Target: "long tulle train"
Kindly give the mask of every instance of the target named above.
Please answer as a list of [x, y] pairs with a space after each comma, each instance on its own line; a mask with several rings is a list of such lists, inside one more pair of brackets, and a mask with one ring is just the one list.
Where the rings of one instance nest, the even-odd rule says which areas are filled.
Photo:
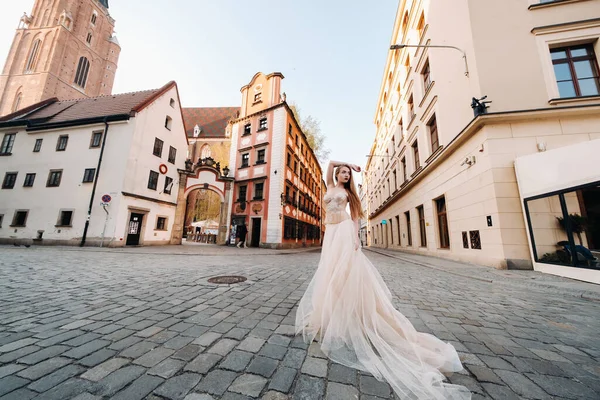
[[320, 342], [322, 351], [335, 362], [370, 373], [378, 379], [387, 381], [401, 399], [443, 399], [464, 400], [472, 398], [470, 391], [465, 387], [444, 382], [443, 372], [455, 372], [463, 369], [454, 347], [429, 334], [417, 332], [408, 319], [394, 308], [391, 299], [391, 294], [377, 270], [360, 250], [355, 251], [353, 242], [354, 232], [352, 220], [347, 220], [337, 224], [328, 225], [325, 234], [322, 253], [318, 269], [300, 302], [296, 317], [296, 333], [303, 335], [305, 341], [310, 342], [316, 338]]

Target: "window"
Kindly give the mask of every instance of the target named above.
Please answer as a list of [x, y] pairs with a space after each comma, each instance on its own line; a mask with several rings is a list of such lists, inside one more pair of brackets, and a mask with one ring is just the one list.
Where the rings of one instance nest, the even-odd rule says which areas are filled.
[[438, 227], [440, 244], [440, 248], [447, 249], [450, 247], [449, 237], [448, 222], [447, 217], [445, 197], [440, 198], [435, 201], [436, 205], [438, 221]]
[[262, 200], [263, 198], [263, 193], [264, 183], [260, 182], [262, 183], [256, 183], [254, 186], [255, 192], [254, 196], [254, 200]]
[[423, 69], [422, 75], [424, 84], [425, 91], [427, 91], [431, 85], [432, 84], [430, 72], [430, 68], [429, 61], [426, 61], [426, 63]]
[[80, 57], [75, 77], [74, 83], [82, 88], [85, 88], [89, 71], [90, 65], [89, 60], [85, 57]]
[[167, 220], [167, 218], [165, 217], [157, 217], [156, 228], [156, 230], [166, 230]]
[[165, 127], [166, 129], [171, 130], [172, 126], [172, 118], [168, 116], [166, 116], [165, 121]]
[[420, 163], [418, 145], [418, 141], [415, 141], [413, 145], [412, 146], [413, 151], [414, 163], [415, 171], [419, 169], [420, 167]]
[[25, 73], [32, 72], [35, 70], [37, 62], [39, 57], [39, 53], [41, 46], [41, 41], [42, 40], [38, 39], [33, 43], [25, 68]]
[[153, 155], [157, 156], [158, 157], [162, 157], [163, 141], [157, 138], [155, 138], [155, 140], [153, 150]]
[[288, 133], [290, 136], [294, 136], [293, 135], [292, 125], [290, 124], [288, 124]]
[[251, 133], [251, 124], [249, 123], [245, 125], [244, 126], [244, 131], [243, 135], [250, 135]]
[[47, 182], [47, 187], [58, 187], [60, 184], [62, 176], [62, 170], [50, 170]]
[[173, 184], [173, 179], [169, 177], [166, 177], [165, 179], [165, 183], [163, 192], [166, 194], [171, 194], [171, 192]]
[[8, 134], [5, 134], [0, 148], [0, 155], [11, 155], [12, 150], [16, 136], [16, 133], [12, 133]]
[[202, 146], [201, 153], [201, 157], [202, 159], [206, 158], [211, 157], [212, 153], [211, 147], [207, 144], [205, 144]]
[[406, 213], [405, 211], [405, 216], [407, 227], [407, 238], [408, 246], [412, 246], [412, 231], [411, 222], [410, 213], [408, 210]]
[[472, 249], [481, 249], [481, 242], [479, 229], [475, 231], [469, 231], [471, 246]]
[[259, 120], [259, 131], [267, 129], [267, 119], [268, 118], [264, 117]]
[[263, 93], [259, 92], [254, 95], [254, 103], [257, 103], [262, 101], [262, 94]]
[[393, 178], [394, 188], [394, 192], [398, 189], [397, 182], [397, 171], [395, 170], [393, 170]]
[[404, 156], [401, 160], [402, 169], [403, 179], [403, 183], [406, 182], [407, 178], [406, 158]]
[[13, 189], [16, 181], [17, 176], [18, 172], [7, 172], [5, 175], [4, 180], [2, 185], [2, 189]]
[[93, 13], [91, 17], [91, 22], [94, 26], [96, 23], [97, 17], [96, 13]]
[[34, 183], [36, 174], [34, 173], [27, 173], [25, 177], [24, 183], [23, 186], [26, 187], [32, 187]]
[[86, 38], [86, 42], [89, 44], [91, 44], [92, 38], [92, 34], [90, 33], [88, 33]]
[[431, 150], [433, 154], [439, 147], [440, 147], [438, 134], [437, 123], [435, 115], [433, 117], [428, 124], [429, 133], [431, 141]]
[[298, 172], [298, 164], [297, 160], [294, 160], [294, 167], [293, 171], [296, 175]]
[[261, 149], [257, 151], [257, 159], [256, 163], [259, 164], [264, 164], [265, 162], [265, 149]]
[[[412, 122], [413, 119], [415, 118], [414, 105], [413, 95], [411, 95], [408, 101], [408, 112], [409, 120]], [[410, 126], [410, 121], [409, 124]]]
[[67, 147], [68, 141], [68, 135], [60, 135], [58, 139], [56, 149], [56, 151], [65, 151]]
[[427, 247], [426, 229], [426, 225], [423, 206], [418, 206], [417, 209], [419, 221], [420, 241], [421, 248], [422, 247]]
[[157, 189], [158, 180], [159, 176], [159, 173], [155, 171], [150, 171], [149, 175], [148, 186], [147, 184], [148, 189], [155, 190]]
[[292, 163], [291, 162], [291, 154], [289, 153], [287, 153], [287, 159], [286, 163], [287, 167], [291, 168]]
[[16, 227], [25, 227], [28, 215], [28, 210], [16, 210], [13, 219], [11, 226]]
[[3, 218], [4, 220], [4, 215], [2, 214], [0, 214], [0, 228], [2, 228]]
[[242, 185], [239, 187], [238, 202], [241, 202], [246, 201], [247, 193], [247, 185]]
[[95, 173], [95, 168], [84, 169], [83, 183], [89, 183], [94, 181]]
[[73, 211], [69, 210], [61, 210], [59, 214], [59, 218], [57, 222], [57, 226], [72, 226], [72, 221]]
[[560, 97], [563, 98], [600, 95], [600, 77], [598, 65], [594, 52], [592, 44], [559, 48], [551, 50], [551, 56]]
[[248, 167], [249, 165], [249, 153], [245, 153], [243, 154], [242, 155], [242, 162], [241, 167]]
[[90, 146], [90, 148], [96, 148], [100, 147], [102, 139], [103, 132], [101, 131], [99, 132], [93, 132], [92, 135]]
[[170, 106], [173, 108], [175, 108], [175, 101], [172, 97], [170, 100]]
[[16, 97], [15, 100], [13, 107], [12, 112], [15, 112], [19, 110], [20, 108], [20, 104], [22, 100], [22, 94], [23, 93], [19, 92]]
[[398, 245], [401, 245], [402, 242], [401, 237], [400, 217], [398, 214], [395, 218], [396, 222], [396, 226], [398, 238]]
[[464, 231], [462, 233], [463, 248], [468, 249], [469, 247], [469, 243], [468, 232]]
[[177, 149], [172, 146], [170, 146], [169, 151], [168, 162], [174, 164], [175, 164], [176, 158]]

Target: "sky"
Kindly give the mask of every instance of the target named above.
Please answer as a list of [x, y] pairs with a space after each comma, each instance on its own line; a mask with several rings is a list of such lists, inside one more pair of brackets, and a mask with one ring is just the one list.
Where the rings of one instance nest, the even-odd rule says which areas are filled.
[[[375, 135], [374, 115], [391, 36], [398, 0], [355, 1], [339, 0], [178, 0], [165, 1], [148, 0], [109, 0], [109, 12], [116, 21], [115, 32], [122, 47], [113, 92], [118, 93], [157, 88], [172, 80], [177, 82], [183, 107], [198, 107], [241, 106], [240, 88], [248, 83], [256, 72], [281, 72], [285, 78], [282, 82], [282, 91], [286, 93], [288, 103], [298, 105], [302, 115], [311, 115], [320, 121], [321, 130], [326, 136], [325, 147], [331, 150], [330, 159], [364, 166]], [[4, 63], [22, 12], [30, 14], [35, 0], [0, 0], [0, 60]]]

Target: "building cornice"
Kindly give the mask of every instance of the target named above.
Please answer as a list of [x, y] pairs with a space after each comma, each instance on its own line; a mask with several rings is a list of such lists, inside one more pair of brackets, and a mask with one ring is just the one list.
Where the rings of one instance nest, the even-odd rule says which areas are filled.
[[530, 32], [537, 35], [542, 34], [548, 34], [558, 32], [563, 32], [566, 30], [582, 29], [583, 28], [600, 27], [600, 18], [593, 18], [584, 20], [572, 21], [563, 23], [534, 27]]

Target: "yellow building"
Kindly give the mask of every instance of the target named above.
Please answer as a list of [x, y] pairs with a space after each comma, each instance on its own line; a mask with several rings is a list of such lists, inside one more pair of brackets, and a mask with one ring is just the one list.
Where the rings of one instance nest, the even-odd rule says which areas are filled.
[[[594, 157], [579, 157], [592, 149], [600, 151], [600, 90], [598, 62], [600, 30], [600, 20], [590, 18], [598, 13], [598, 2], [533, 0], [502, 2], [467, 0], [400, 0], [375, 114], [376, 136], [367, 167], [369, 223], [369, 238], [371, 245], [504, 268], [535, 269], [600, 283], [600, 272], [594, 266], [600, 245], [598, 233], [600, 170], [593, 162]], [[563, 228], [557, 218], [576, 213], [587, 220], [585, 231], [581, 233]], [[577, 245], [586, 248], [576, 257], [570, 257], [570, 249]], [[547, 198], [548, 193], [555, 193], [556, 198]]]

